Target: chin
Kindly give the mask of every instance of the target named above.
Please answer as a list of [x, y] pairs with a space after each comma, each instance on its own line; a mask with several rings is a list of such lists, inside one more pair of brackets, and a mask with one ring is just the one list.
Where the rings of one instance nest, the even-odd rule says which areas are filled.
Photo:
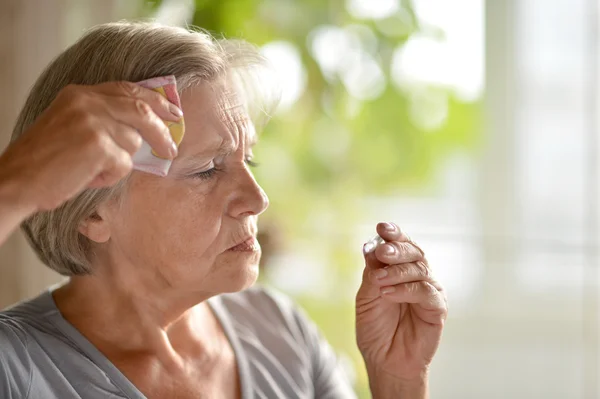
[[257, 281], [259, 274], [259, 264], [260, 256], [257, 256], [252, 259], [248, 259], [240, 265], [238, 265], [231, 270], [223, 278], [222, 292], [232, 293], [241, 291], [251, 287]]
[[181, 285], [204, 292], [209, 292], [215, 295], [226, 293], [233, 293], [245, 290], [250, 287], [257, 281], [259, 274], [259, 266], [261, 255], [260, 251], [229, 252], [225, 252], [219, 255], [212, 265], [201, 267], [198, 276], [180, 275]]
[[253, 265], [246, 268], [242, 271], [240, 270], [238, 274], [229, 279], [224, 284], [222, 291], [222, 293], [233, 293], [242, 291], [254, 285], [258, 278], [259, 272], [258, 265]]

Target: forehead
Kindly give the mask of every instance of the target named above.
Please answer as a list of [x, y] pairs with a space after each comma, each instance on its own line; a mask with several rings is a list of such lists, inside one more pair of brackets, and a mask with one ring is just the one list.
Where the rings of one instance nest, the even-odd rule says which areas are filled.
[[237, 90], [223, 82], [205, 83], [185, 90], [181, 96], [181, 100], [185, 123], [185, 135], [179, 149], [180, 156], [191, 155], [215, 146], [226, 145], [236, 148], [243, 144], [252, 144], [256, 139], [253, 127], [242, 99]]

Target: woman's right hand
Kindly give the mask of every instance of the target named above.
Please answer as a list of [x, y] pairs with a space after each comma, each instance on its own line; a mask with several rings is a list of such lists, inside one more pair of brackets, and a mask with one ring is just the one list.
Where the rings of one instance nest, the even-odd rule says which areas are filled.
[[0, 157], [0, 188], [4, 186], [4, 192], [22, 208], [26, 207], [30, 213], [38, 211], [54, 209], [86, 188], [99, 188], [113, 185], [132, 170], [132, 156], [140, 147], [144, 138], [160, 157], [171, 159], [177, 155], [177, 148], [162, 120], [177, 121], [182, 115], [180, 109], [158, 93], [129, 82], [110, 82], [92, 86], [71, 85], [64, 88], [52, 103], [28, 129], [17, 140], [12, 143]]

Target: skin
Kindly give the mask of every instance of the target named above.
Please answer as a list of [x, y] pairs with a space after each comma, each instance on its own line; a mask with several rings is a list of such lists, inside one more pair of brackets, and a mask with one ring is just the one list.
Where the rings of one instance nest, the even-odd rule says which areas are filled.
[[159, 94], [128, 82], [111, 82], [93, 86], [69, 86], [62, 90], [51, 104], [25, 133], [8, 147], [0, 158], [0, 244], [20, 222], [34, 212], [54, 209], [86, 187], [104, 187], [112, 185], [130, 172], [132, 165], [131, 157], [141, 145], [143, 137], [162, 157], [171, 158], [177, 156], [177, 149], [161, 119], [175, 121], [179, 119], [181, 111]]
[[[239, 291], [253, 284], [257, 278], [260, 250], [240, 252], [229, 249], [256, 234], [257, 216], [269, 206], [267, 198], [248, 168], [256, 136], [235, 94], [222, 82], [198, 86], [183, 93], [181, 98], [186, 120], [186, 134], [168, 176], [163, 178], [133, 171], [121, 197], [102, 203], [94, 217], [83, 222], [78, 229], [93, 242], [93, 275], [73, 277], [68, 283], [54, 292], [55, 301], [64, 316], [101, 351], [148, 397], [197, 397], [200, 391], [208, 397], [239, 397], [240, 389], [234, 353], [219, 324], [205, 300], [221, 293]], [[374, 398], [427, 398], [428, 368], [438, 347], [447, 311], [445, 292], [433, 277], [422, 250], [395, 225], [380, 223], [376, 232], [387, 241], [365, 257], [363, 280], [356, 298], [356, 320], [357, 342], [365, 361]], [[26, 208], [47, 209], [70, 197], [79, 188], [97, 184], [108, 184], [105, 176], [117, 176], [91, 168], [88, 175], [54, 196], [52, 203], [31, 205]], [[22, 193], [18, 187], [26, 187], [25, 181], [12, 177], [6, 185], [0, 179], [0, 194], [8, 187], [22, 198], [30, 198], [31, 193]], [[46, 162], [54, 166], [65, 153], [55, 150]], [[19, 152], [8, 149], [13, 163], [28, 168], [27, 163], [19, 161]], [[70, 176], [69, 164], [61, 164], [53, 172]], [[29, 136], [41, 141], [43, 125]], [[71, 161], [70, 168], [85, 159]], [[51, 182], [54, 173], [43, 177]], [[62, 151], [74, 150], [65, 144]], [[35, 174], [33, 169], [28, 169], [29, 177]], [[132, 132], [126, 123], [125, 134]]]
[[96, 216], [82, 224], [80, 231], [94, 242], [93, 276], [73, 277], [68, 284], [55, 292], [56, 301], [64, 316], [95, 344], [147, 397], [197, 397], [198, 392], [215, 394], [220, 397], [239, 397], [239, 384], [233, 351], [205, 300], [220, 293], [239, 291], [252, 285], [258, 276], [259, 250], [241, 252], [228, 250], [257, 234], [257, 216], [268, 207], [268, 199], [255, 180], [248, 166], [256, 136], [236, 96], [220, 84], [205, 84], [182, 93], [181, 99], [186, 121], [186, 136], [166, 178], [134, 171], [122, 196], [99, 207]]
[[428, 398], [428, 369], [439, 345], [448, 310], [446, 296], [442, 286], [437, 282], [421, 248], [415, 243], [393, 223], [378, 223], [376, 232], [387, 242], [377, 247], [373, 252], [365, 254], [365, 266], [362, 283], [356, 297], [356, 320], [357, 342], [366, 364], [373, 398]]

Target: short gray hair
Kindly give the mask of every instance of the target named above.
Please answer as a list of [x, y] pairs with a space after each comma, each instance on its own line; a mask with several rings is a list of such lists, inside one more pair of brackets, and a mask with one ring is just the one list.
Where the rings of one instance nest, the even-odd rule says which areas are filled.
[[[243, 41], [237, 40], [216, 39], [206, 32], [198, 29], [187, 29], [146, 22], [119, 22], [95, 26], [88, 31], [75, 43], [58, 56], [43, 72], [33, 87], [19, 116], [13, 131], [12, 140], [17, 139], [51, 103], [61, 90], [70, 84], [92, 85], [110, 81], [139, 81], [158, 76], [175, 75], [179, 92], [204, 82], [213, 82], [226, 75], [231, 75], [241, 88], [249, 114], [259, 128], [266, 123], [271, 112], [277, 105], [278, 95], [276, 86], [268, 87], [259, 79], [267, 64], [255, 47]], [[92, 270], [90, 262], [91, 241], [78, 231], [80, 223], [93, 215], [99, 204], [108, 199], [117, 196], [123, 186], [122, 182], [111, 188], [97, 189], [87, 189], [55, 210], [36, 213], [23, 222], [22, 227], [30, 243], [41, 260], [49, 267], [59, 273], [66, 276], [90, 274]]]

